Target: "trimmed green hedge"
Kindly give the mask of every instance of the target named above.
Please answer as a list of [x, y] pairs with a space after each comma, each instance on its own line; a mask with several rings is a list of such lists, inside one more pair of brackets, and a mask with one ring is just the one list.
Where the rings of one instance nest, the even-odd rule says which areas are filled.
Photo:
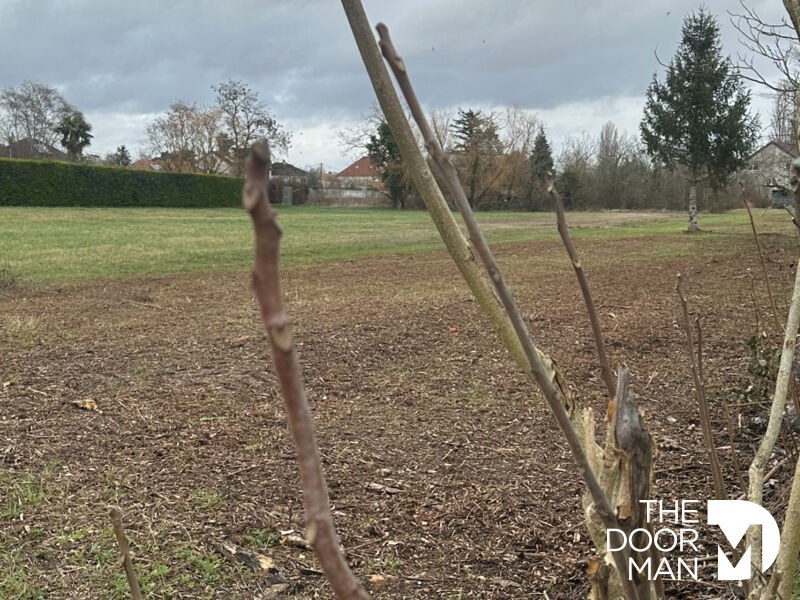
[[55, 206], [110, 207], [132, 206], [147, 207], [203, 207], [208, 208], [240, 206], [243, 181], [237, 178], [198, 174], [139, 171], [116, 167], [90, 166], [52, 161], [0, 159], [0, 206]]

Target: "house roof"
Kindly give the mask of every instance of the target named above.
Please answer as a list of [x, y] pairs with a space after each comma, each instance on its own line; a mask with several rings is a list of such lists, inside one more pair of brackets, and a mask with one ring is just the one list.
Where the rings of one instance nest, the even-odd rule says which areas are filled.
[[756, 156], [770, 146], [773, 145], [793, 158], [797, 158], [800, 154], [796, 146], [790, 143], [781, 140], [773, 139], [768, 142], [751, 155], [751, 158]]
[[796, 145], [784, 141], [778, 140], [773, 140], [772, 142], [784, 151], [794, 157], [796, 157], [800, 154]]
[[12, 142], [5, 146], [0, 146], [0, 156], [9, 158], [30, 159], [49, 159], [65, 161], [70, 160], [67, 154], [48, 144], [29, 138], [23, 138], [23, 139]]
[[380, 178], [380, 175], [371, 162], [368, 156], [364, 156], [337, 174], [338, 177], [357, 177]]
[[156, 161], [150, 158], [141, 158], [129, 165], [129, 168], [135, 170], [158, 170], [161, 168]]
[[271, 164], [271, 175], [275, 177], [306, 177], [309, 173], [289, 163], [281, 162], [276, 162]]

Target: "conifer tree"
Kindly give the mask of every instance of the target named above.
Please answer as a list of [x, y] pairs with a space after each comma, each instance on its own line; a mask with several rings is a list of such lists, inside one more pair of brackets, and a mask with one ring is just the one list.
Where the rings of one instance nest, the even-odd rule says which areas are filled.
[[708, 184], [714, 189], [724, 185], [731, 173], [742, 167], [757, 142], [759, 127], [758, 119], [749, 114], [750, 95], [729, 58], [722, 56], [719, 25], [713, 15], [703, 9], [684, 18], [682, 38], [676, 54], [667, 66], [665, 79], [662, 84], [655, 74], [647, 90], [644, 116], [640, 128], [646, 151], [653, 160], [672, 169], [683, 168], [689, 183], [689, 232], [697, 231], [697, 186]]

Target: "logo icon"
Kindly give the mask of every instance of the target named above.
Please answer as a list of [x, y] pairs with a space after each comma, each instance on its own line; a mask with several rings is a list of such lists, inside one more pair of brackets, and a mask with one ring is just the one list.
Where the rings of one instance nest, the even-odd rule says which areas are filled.
[[[779, 550], [780, 534], [778, 526], [771, 514], [761, 506], [745, 500], [708, 500], [708, 524], [718, 525], [733, 548], [737, 547], [751, 525], [760, 525], [762, 529], [762, 546], [761, 567], [764, 572], [775, 562]], [[722, 581], [745, 580], [751, 578], [751, 559], [752, 549], [749, 545], [735, 567], [728, 559], [722, 548], [718, 546], [718, 579]]]

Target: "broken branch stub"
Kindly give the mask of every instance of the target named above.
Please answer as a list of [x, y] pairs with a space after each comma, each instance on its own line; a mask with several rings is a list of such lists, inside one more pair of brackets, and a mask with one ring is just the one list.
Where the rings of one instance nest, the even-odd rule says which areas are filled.
[[350, 569], [340, 549], [338, 537], [333, 526], [326, 485], [314, 431], [314, 426], [304, 389], [299, 361], [292, 337], [292, 325], [284, 309], [278, 267], [281, 232], [269, 202], [269, 180], [270, 152], [266, 143], [257, 143], [251, 150], [248, 160], [242, 198], [244, 206], [251, 216], [255, 235], [255, 253], [252, 275], [253, 290], [260, 308], [262, 321], [270, 341], [272, 359], [285, 402], [289, 424], [294, 438], [298, 465], [302, 483], [306, 523], [307, 538], [317, 555], [336, 597], [341, 600], [364, 600], [370, 597]]

